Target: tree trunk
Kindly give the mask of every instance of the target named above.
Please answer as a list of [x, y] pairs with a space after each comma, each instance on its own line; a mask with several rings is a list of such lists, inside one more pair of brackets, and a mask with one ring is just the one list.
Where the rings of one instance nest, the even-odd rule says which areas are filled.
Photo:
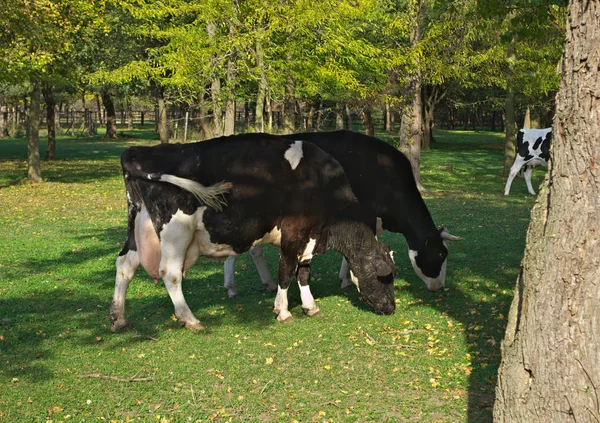
[[522, 128], [526, 129], [530, 129], [531, 127], [531, 116], [530, 107], [528, 106], [527, 105], [526, 110], [524, 120]]
[[352, 119], [351, 108], [349, 104], [347, 103], [346, 102], [344, 106], [345, 112], [345, 126], [347, 130], [352, 130]]
[[344, 118], [343, 105], [340, 103], [336, 103], [335, 110], [335, 129], [338, 130], [343, 130], [344, 128]]
[[106, 131], [105, 138], [112, 139], [118, 139], [117, 130], [117, 126], [116, 122], [117, 120], [115, 107], [113, 102], [112, 97], [108, 90], [103, 90], [101, 94], [104, 107], [106, 111]]
[[508, 46], [507, 55], [507, 62], [509, 65], [509, 70], [507, 78], [507, 87], [504, 111], [505, 115], [505, 158], [503, 171], [503, 175], [505, 178], [509, 176], [510, 169], [513, 165], [516, 153], [516, 138], [517, 130], [515, 104], [515, 96], [513, 80], [513, 72], [511, 64], [515, 62], [516, 58], [514, 40], [512, 40]]
[[206, 106], [207, 100], [205, 99], [205, 95], [202, 95], [200, 100], [199, 109], [199, 115], [200, 113], [199, 123], [200, 125], [199, 138], [202, 133], [204, 134], [204, 139], [211, 139], [215, 137], [214, 128], [211, 122], [208, 109]]
[[[236, 54], [234, 49], [229, 56], [227, 61], [226, 78], [226, 89], [224, 135], [233, 135], [235, 132], [235, 81], [236, 75], [234, 62]], [[233, 31], [233, 27], [230, 27], [230, 32], [229, 34], [231, 38], [235, 38], [235, 32]], [[249, 120], [245, 122], [248, 124]]]
[[8, 127], [8, 108], [6, 105], [2, 105], [1, 107], [0, 105], [0, 138], [5, 138], [9, 136]]
[[56, 104], [53, 93], [52, 88], [48, 83], [44, 83], [42, 91], [46, 106], [47, 128], [47, 133], [48, 145], [45, 160], [54, 160], [55, 156], [56, 142]]
[[40, 108], [41, 86], [39, 78], [36, 76], [31, 77], [31, 86], [32, 84], [30, 103], [30, 110], [28, 124], [28, 146], [27, 157], [28, 177], [31, 181], [38, 182], [42, 182], [40, 156], [39, 147], [39, 134], [40, 112]]
[[565, 51], [562, 64], [562, 81], [557, 96], [551, 159], [544, 183], [531, 214], [524, 259], [510, 311], [507, 330], [503, 343], [494, 410], [494, 422], [600, 422], [600, 230], [600, 136], [600, 73], [600, 3], [596, 0], [586, 2], [570, 1]]
[[285, 85], [284, 103], [283, 120], [283, 134], [290, 134], [295, 132], [295, 96], [294, 81], [291, 75], [288, 74]]
[[[153, 93], [155, 99], [156, 105], [156, 128], [160, 138], [160, 142], [164, 144], [169, 143], [169, 133], [167, 117], [167, 111], [166, 104], [164, 96], [164, 88], [160, 86], [155, 81], [151, 81], [151, 89]], [[110, 120], [107, 108], [107, 122]]]
[[361, 116], [365, 132], [366, 135], [370, 136], [374, 136], [374, 123], [373, 121], [371, 109], [369, 107], [365, 107], [361, 112]]
[[[400, 129], [400, 150], [407, 156], [410, 161], [417, 186], [422, 189], [420, 178], [420, 158], [422, 130], [422, 110], [421, 87], [421, 73], [419, 68], [420, 64], [417, 58], [416, 67], [412, 75], [409, 76], [409, 80], [407, 88], [407, 96], [410, 100], [408, 107], [403, 107]], [[420, 42], [423, 30], [427, 0], [422, 0], [415, 3], [415, 9], [411, 12], [416, 16], [411, 30], [411, 46], [414, 47]]]
[[255, 112], [255, 127], [258, 132], [265, 132], [264, 116], [265, 102], [267, 87], [267, 81], [264, 68], [264, 54], [260, 40], [256, 41], [256, 51], [255, 55], [256, 59], [256, 66], [260, 73], [259, 78], [258, 89]]

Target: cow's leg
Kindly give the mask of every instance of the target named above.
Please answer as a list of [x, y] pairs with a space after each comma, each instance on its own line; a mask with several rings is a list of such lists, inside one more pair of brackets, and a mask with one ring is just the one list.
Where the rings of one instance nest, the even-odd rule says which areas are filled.
[[524, 179], [525, 179], [529, 194], [534, 195], [536, 195], [536, 193], [532, 186], [531, 179], [533, 168], [534, 167], [526, 166], [526, 169], [524, 173]]
[[297, 278], [301, 296], [302, 304], [302, 308], [305, 314], [309, 316], [313, 316], [319, 314], [320, 310], [317, 306], [309, 287], [310, 269], [310, 264], [305, 263], [298, 266], [298, 274]]
[[282, 250], [278, 270], [278, 280], [279, 278], [278, 291], [275, 299], [274, 308], [274, 312], [278, 315], [277, 319], [281, 322], [289, 322], [294, 319], [288, 309], [288, 300], [287, 293], [293, 277], [298, 265], [298, 259], [297, 254], [287, 254]]
[[175, 315], [178, 319], [181, 325], [189, 329], [196, 330], [204, 329], [204, 327], [191, 311], [185, 300], [182, 289], [182, 281], [184, 261], [187, 250], [192, 240], [194, 233], [191, 216], [178, 216], [177, 220], [174, 218], [166, 225], [161, 233], [161, 259], [159, 269], [159, 273], [166, 287], [175, 309]]
[[270, 273], [263, 254], [263, 245], [259, 245], [254, 248], [250, 250], [250, 253], [258, 272], [262, 283], [268, 291], [272, 292], [277, 289], [277, 285], [274, 281]]
[[125, 254], [119, 256], [116, 261], [116, 274], [115, 287], [113, 299], [109, 309], [110, 317], [113, 322], [112, 331], [121, 331], [131, 328], [125, 316], [124, 309], [126, 294], [129, 284], [133, 278], [136, 270], [139, 265], [139, 255], [137, 251], [130, 250]]
[[511, 167], [509, 175], [505, 186], [504, 195], [509, 195], [511, 185], [514, 178], [516, 177], [524, 162], [521, 156], [517, 155], [517, 157], [512, 167]]
[[352, 282], [350, 281], [349, 274], [349, 265], [345, 257], [343, 257], [340, 270], [338, 276], [341, 282], [341, 289], [344, 290], [348, 290], [352, 288]]
[[235, 262], [236, 256], [229, 256], [224, 263], [224, 286], [226, 290], [227, 288], [229, 298], [232, 298], [238, 294], [235, 287], [235, 278], [234, 274], [235, 268]]

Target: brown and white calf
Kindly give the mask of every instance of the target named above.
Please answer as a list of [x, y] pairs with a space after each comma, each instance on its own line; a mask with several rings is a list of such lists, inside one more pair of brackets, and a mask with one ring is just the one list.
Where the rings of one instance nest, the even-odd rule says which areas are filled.
[[[437, 228], [429, 211], [416, 185], [409, 161], [405, 155], [389, 144], [377, 138], [350, 131], [336, 131], [332, 132], [294, 134], [283, 136], [288, 139], [311, 142], [330, 155], [340, 163], [360, 204], [366, 214], [377, 220], [377, 232], [381, 233], [384, 229], [403, 234], [407, 241], [411, 263], [416, 273], [423, 281], [429, 291], [438, 291], [444, 288], [448, 253], [447, 241], [462, 239], [451, 234], [444, 228]], [[269, 289], [274, 289], [275, 285], [271, 278], [262, 254], [262, 247], [250, 251], [263, 283]], [[231, 257], [225, 263], [225, 287], [231, 297], [236, 294], [234, 279], [234, 265], [235, 257]], [[343, 290], [351, 286], [348, 263], [344, 259], [339, 274]]]
[[124, 311], [126, 291], [137, 267], [141, 264], [154, 279], [162, 278], [175, 308], [175, 314], [181, 324], [191, 329], [204, 328], [186, 303], [182, 289], [182, 280], [185, 270], [192, 266], [200, 255], [221, 260], [266, 243], [277, 245], [281, 250], [278, 272], [278, 291], [275, 302], [275, 310], [281, 322], [292, 319], [288, 307], [287, 292], [292, 279], [297, 274], [301, 292], [302, 307], [310, 316], [319, 312], [309, 288], [310, 262], [313, 257], [330, 249], [337, 250], [345, 256], [357, 281], [361, 296], [378, 314], [392, 314], [395, 309], [393, 281], [394, 265], [387, 248], [378, 244], [373, 234], [375, 218], [361, 208], [339, 163], [315, 145], [301, 141], [285, 140], [266, 134], [250, 134], [220, 138], [192, 144], [168, 144], [151, 147], [132, 147], [125, 151], [121, 159], [129, 209], [128, 236], [117, 262], [115, 290], [110, 312], [114, 331], [129, 327]]

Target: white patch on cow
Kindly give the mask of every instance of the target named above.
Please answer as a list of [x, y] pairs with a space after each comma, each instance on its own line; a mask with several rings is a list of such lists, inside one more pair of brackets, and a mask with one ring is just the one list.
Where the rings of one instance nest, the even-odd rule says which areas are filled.
[[416, 262], [416, 258], [418, 255], [418, 251], [412, 250], [409, 249], [409, 257], [414, 270], [419, 277], [423, 280], [426, 285], [428, 290], [433, 291], [438, 291], [444, 288], [445, 279], [446, 273], [446, 268], [447, 260], [445, 260], [440, 270], [440, 274], [434, 278], [426, 276], [421, 270], [418, 266]]
[[292, 170], [295, 170], [299, 164], [303, 156], [303, 141], [295, 141], [285, 153], [284, 156], [286, 160], [290, 163]]
[[292, 316], [288, 309], [288, 300], [287, 293], [288, 289], [283, 289], [278, 286], [278, 290], [275, 301], [275, 305], [274, 310], [278, 315], [278, 321], [283, 322], [291, 320]]
[[356, 287], [358, 291], [359, 292], [360, 292], [359, 281], [357, 277], [356, 277], [352, 271], [353, 270], [349, 270], [349, 273], [351, 281], [353, 282]]
[[281, 243], [281, 229], [276, 226], [271, 231], [267, 233], [260, 239], [256, 240], [252, 243], [251, 248], [256, 247], [260, 245], [269, 244], [274, 245], [280, 247]]
[[309, 261], [312, 260], [313, 256], [313, 252], [315, 248], [316, 244], [316, 239], [310, 238], [310, 239], [305, 248], [303, 252], [299, 257], [299, 262], [301, 263], [305, 261]]
[[312, 316], [318, 313], [319, 311], [313, 296], [308, 285], [304, 286], [299, 284], [302, 303], [302, 307], [306, 314]]

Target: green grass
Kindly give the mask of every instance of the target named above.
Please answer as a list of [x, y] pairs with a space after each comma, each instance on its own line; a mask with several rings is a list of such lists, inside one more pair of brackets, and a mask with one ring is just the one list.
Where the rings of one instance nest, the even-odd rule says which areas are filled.
[[[126, 207], [118, 157], [129, 144], [156, 143], [151, 134], [136, 132], [137, 137], [115, 142], [96, 138], [59, 138], [56, 162], [42, 162], [44, 184], [17, 183], [26, 176], [24, 140], [0, 140], [0, 421], [98, 421], [399, 422], [490, 422], [501, 343], [533, 202], [521, 179], [515, 180], [510, 198], [502, 196], [502, 138], [499, 134], [437, 131], [435, 147], [422, 155], [422, 182], [428, 190], [425, 197], [436, 222], [465, 239], [450, 246], [446, 292], [430, 294], [411, 269], [403, 237], [386, 232], [382, 239], [396, 250], [396, 315], [379, 317], [358, 300], [356, 292], [340, 292], [336, 278], [341, 256], [333, 251], [314, 259], [312, 289], [323, 315], [311, 319], [302, 314], [298, 292], [293, 292], [289, 302], [296, 321], [280, 325], [272, 313], [273, 294], [262, 291], [254, 266], [245, 254], [238, 261], [236, 274], [239, 296], [229, 301], [223, 287], [222, 264], [202, 259], [188, 274], [183, 286], [189, 306], [208, 329], [200, 334], [181, 329], [172, 318], [173, 306], [162, 284], [155, 285], [140, 268], [128, 291], [126, 311], [134, 330], [121, 334], [111, 333], [107, 310], [114, 288], [114, 263], [126, 233]], [[151, 381], [124, 382], [85, 375], [147, 378]], [[272, 270], [276, 269], [277, 249], [265, 250]], [[541, 181], [544, 172], [534, 172], [534, 185]]]

